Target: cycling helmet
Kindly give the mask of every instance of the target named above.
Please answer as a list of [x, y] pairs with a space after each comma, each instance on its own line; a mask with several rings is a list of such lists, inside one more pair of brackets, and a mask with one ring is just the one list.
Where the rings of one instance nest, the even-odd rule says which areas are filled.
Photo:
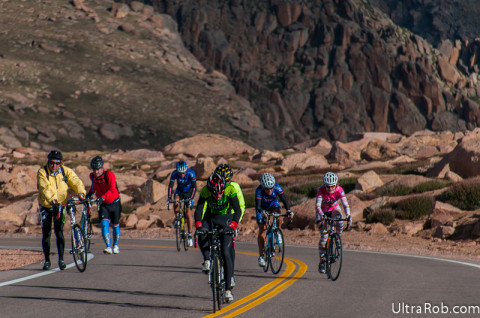
[[269, 173], [265, 173], [261, 176], [260, 180], [261, 186], [266, 189], [270, 189], [273, 188], [275, 184], [275, 180], [274, 176]]
[[323, 183], [328, 186], [336, 186], [338, 182], [338, 178], [336, 174], [332, 172], [326, 172], [323, 178]]
[[184, 173], [186, 172], [188, 167], [187, 168], [187, 164], [186, 162], [182, 160], [183, 161], [178, 161], [176, 165], [176, 169], [178, 173]]
[[226, 183], [230, 182], [233, 175], [233, 171], [232, 170], [229, 166], [228, 164], [221, 164], [217, 166], [214, 172], [214, 173], [218, 174], [223, 177]]
[[90, 165], [93, 170], [97, 170], [103, 167], [104, 163], [102, 158], [99, 156], [95, 156], [91, 161]]
[[223, 193], [225, 189], [225, 181], [221, 175], [214, 173], [212, 173], [208, 179], [207, 182], [207, 187], [211, 192], [216, 194], [221, 193]]
[[61, 152], [60, 151], [52, 150], [48, 155], [48, 160], [58, 160], [62, 161], [63, 160], [63, 156]]

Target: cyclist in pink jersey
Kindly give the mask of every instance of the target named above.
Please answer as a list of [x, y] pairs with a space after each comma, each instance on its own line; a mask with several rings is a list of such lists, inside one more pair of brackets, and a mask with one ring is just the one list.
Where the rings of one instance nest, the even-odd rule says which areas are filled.
[[[316, 222], [319, 228], [321, 236], [319, 243], [319, 254], [320, 258], [319, 269], [319, 273], [325, 273], [325, 259], [324, 257], [327, 238], [327, 227], [324, 221], [324, 216], [326, 214], [333, 218], [342, 218], [342, 212], [340, 207], [338, 201], [341, 200], [349, 225], [351, 225], [352, 220], [348, 203], [345, 193], [342, 187], [338, 185], [338, 178], [336, 174], [332, 172], [327, 172], [323, 178], [324, 185], [318, 188], [316, 199]], [[337, 221], [335, 226], [337, 234], [341, 235], [343, 228], [343, 221]]]

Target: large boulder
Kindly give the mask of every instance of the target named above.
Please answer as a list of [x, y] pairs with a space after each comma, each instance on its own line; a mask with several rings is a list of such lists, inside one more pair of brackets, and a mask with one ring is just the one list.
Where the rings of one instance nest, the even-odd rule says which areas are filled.
[[464, 138], [463, 138], [459, 144], [447, 155], [440, 162], [435, 165], [434, 170], [439, 170], [448, 163], [450, 171], [452, 171], [464, 178], [480, 175], [480, 135], [474, 134]]
[[165, 146], [164, 151], [165, 155], [176, 155], [182, 153], [193, 157], [197, 157], [201, 154], [205, 156], [226, 156], [244, 153], [252, 153], [256, 150], [254, 148], [241, 141], [215, 134], [200, 134], [193, 137], [186, 138]]

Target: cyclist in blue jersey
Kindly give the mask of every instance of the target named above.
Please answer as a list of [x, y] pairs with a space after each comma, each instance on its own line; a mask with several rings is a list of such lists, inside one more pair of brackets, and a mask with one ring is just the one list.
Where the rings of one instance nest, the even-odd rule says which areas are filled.
[[[256, 213], [256, 218], [259, 230], [258, 236], [257, 238], [259, 251], [258, 266], [263, 267], [266, 265], [263, 253], [264, 249], [266, 230], [265, 232], [266, 224], [266, 219], [264, 211], [280, 213], [280, 203], [278, 199], [282, 201], [284, 207], [287, 211], [288, 216], [291, 220], [293, 213], [290, 209], [290, 206], [286, 198], [283, 190], [281, 186], [275, 182], [274, 176], [269, 173], [264, 173], [260, 179], [260, 184], [255, 191]], [[281, 219], [278, 219], [278, 227], [281, 227]]]
[[[193, 245], [192, 233], [193, 225], [193, 216], [191, 210], [194, 204], [194, 197], [196, 193], [196, 176], [195, 172], [191, 169], [187, 167], [187, 163], [184, 161], [178, 161], [176, 165], [176, 169], [172, 172], [168, 188], [168, 197], [170, 202], [186, 199], [190, 199], [190, 201], [185, 204], [186, 209], [185, 209], [188, 233], [188, 244], [191, 248]], [[179, 205], [175, 202], [174, 205], [174, 212], [176, 217], [179, 210]], [[172, 193], [175, 180], [177, 181], [177, 187], [174, 193]], [[173, 201], [172, 196], [175, 196]]]

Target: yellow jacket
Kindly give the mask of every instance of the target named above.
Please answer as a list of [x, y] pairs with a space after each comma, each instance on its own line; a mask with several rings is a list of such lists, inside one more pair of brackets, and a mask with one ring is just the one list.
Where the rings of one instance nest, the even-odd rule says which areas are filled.
[[[81, 180], [72, 169], [69, 168], [62, 165], [56, 176], [51, 175], [50, 171], [47, 166], [48, 176], [44, 166], [37, 171], [37, 185], [39, 192], [39, 196], [38, 200], [40, 205], [46, 208], [51, 208], [51, 202], [55, 199], [58, 203], [65, 204], [67, 200], [68, 188], [70, 188], [78, 194], [86, 194], [85, 188]], [[63, 169], [65, 176], [69, 181], [65, 182], [64, 177], [60, 169]]]

